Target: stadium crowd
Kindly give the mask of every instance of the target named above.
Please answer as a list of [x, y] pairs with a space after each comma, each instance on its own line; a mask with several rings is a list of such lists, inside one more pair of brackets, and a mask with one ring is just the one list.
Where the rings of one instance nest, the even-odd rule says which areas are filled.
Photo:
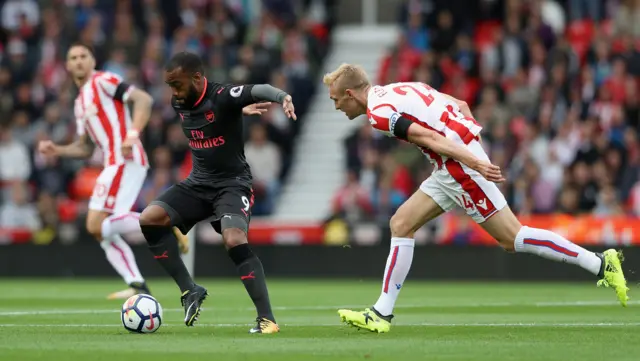
[[[561, 213], [570, 215], [589, 214], [597, 216], [640, 215], [640, 146], [638, 139], [640, 128], [639, 96], [640, 54], [640, 1], [541, 0], [469, 1], [410, 0], [403, 2], [400, 13], [403, 30], [397, 43], [384, 59], [374, 82], [384, 84], [400, 81], [420, 81], [469, 103], [477, 120], [483, 127], [483, 144], [493, 163], [502, 167], [507, 179], [501, 187], [511, 207], [520, 215]], [[347, 181], [333, 199], [334, 219], [345, 219], [352, 224], [368, 220], [386, 228], [390, 216], [430, 173], [431, 168], [416, 147], [373, 132], [368, 122], [345, 139]]]
[[171, 91], [162, 81], [163, 63], [175, 52], [186, 50], [200, 54], [209, 66], [206, 75], [212, 80], [223, 83], [270, 83], [291, 93], [295, 99], [299, 122], [289, 121], [277, 105], [261, 118], [246, 118], [246, 155], [253, 170], [256, 202], [253, 212], [257, 215], [270, 214], [280, 181], [286, 176], [291, 159], [293, 144], [313, 92], [320, 65], [328, 49], [329, 34], [333, 23], [332, 1], [316, 0], [137, 0], [6, 0], [0, 2], [0, 180], [3, 192], [0, 207], [0, 229], [22, 228], [36, 232], [35, 242], [47, 243], [55, 237], [60, 223], [80, 222], [95, 178], [102, 167], [99, 149], [90, 161], [49, 158], [33, 152], [39, 140], [50, 139], [59, 143], [70, 143], [76, 135], [73, 105], [77, 90], [65, 72], [65, 56], [69, 43], [81, 41], [94, 47], [99, 69], [119, 74], [128, 82], [148, 91], [156, 100], [151, 118], [142, 138], [152, 166], [136, 207], [141, 209], [167, 187], [189, 175], [191, 164], [188, 146], [170, 103]]

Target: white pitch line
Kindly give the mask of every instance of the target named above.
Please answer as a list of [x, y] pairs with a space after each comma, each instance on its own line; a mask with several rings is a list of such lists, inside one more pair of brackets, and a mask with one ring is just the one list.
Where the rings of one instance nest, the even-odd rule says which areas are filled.
[[[568, 301], [566, 302], [546, 302], [524, 303], [485, 303], [439, 304], [421, 304], [399, 305], [395, 307], [398, 309], [423, 308], [454, 308], [475, 307], [479, 308], [484, 307], [512, 307], [516, 306], [525, 307], [578, 307], [601, 306], [613, 306], [618, 305], [618, 302], [612, 301]], [[80, 309], [72, 309], [66, 310], [62, 309], [50, 310], [31, 310], [9, 311], [0, 311], [0, 316], [52, 315], [85, 314], [108, 314], [121, 312], [116, 308], [112, 309], [98, 309], [94, 310]], [[366, 307], [368, 305], [346, 305], [326, 306], [323, 305], [319, 306], [285, 306], [273, 307], [274, 310], [283, 311], [327, 310], [335, 310], [343, 308], [350, 309], [356, 309]], [[253, 308], [238, 308], [218, 307], [214, 306], [201, 309], [204, 311], [212, 309], [220, 311], [225, 310], [253, 310]], [[180, 308], [170, 308], [163, 311], [168, 312], [179, 312], [184, 310]], [[628, 301], [629, 305], [640, 304], [640, 301]]]
[[[549, 328], [556, 327], [636, 327], [640, 326], [639, 322], [632, 323], [618, 322], [610, 323], [402, 323], [394, 324], [394, 326], [403, 326], [444, 327], [547, 327]], [[0, 324], [0, 328], [20, 327], [41, 328], [49, 327], [50, 328], [71, 328], [102, 327], [122, 327], [121, 325], [115, 324]], [[280, 327], [347, 327], [346, 325], [334, 323], [328, 324], [312, 324], [308, 325], [302, 324], [284, 324]], [[217, 327], [221, 328], [234, 327], [249, 327], [254, 324], [196, 324], [196, 327]], [[163, 324], [163, 327], [185, 327], [180, 324]]]
[[[536, 302], [530, 303], [494, 302], [482, 303], [438, 304], [433, 303], [398, 305], [394, 308], [400, 309], [419, 308], [463, 308], [468, 307], [472, 308], [491, 307], [513, 307], [517, 306], [522, 307], [577, 307], [600, 306], [614, 306], [620, 303], [616, 301], [563, 301], [561, 302]], [[305, 310], [329, 310], [345, 308], [348, 309], [368, 307], [367, 305], [340, 305], [336, 306], [297, 306], [289, 307], [285, 306], [279, 307], [273, 307], [274, 310], [288, 311]], [[640, 304], [638, 300], [627, 301], [628, 305]], [[253, 310], [253, 308], [247, 308], [247, 310]]]
[[[12, 316], [35, 315], [56, 315], [79, 314], [109, 314], [120, 313], [120, 310], [113, 308], [115, 309], [106, 309], [88, 310], [76, 309], [64, 310], [60, 309], [56, 310], [45, 310], [23, 311], [12, 311], [0, 312], [0, 316]], [[183, 309], [164, 309], [163, 312], [170, 312], [183, 311]]]

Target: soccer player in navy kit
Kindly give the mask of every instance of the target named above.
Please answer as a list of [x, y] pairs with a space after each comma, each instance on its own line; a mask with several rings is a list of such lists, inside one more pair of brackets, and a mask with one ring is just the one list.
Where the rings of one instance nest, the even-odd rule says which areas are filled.
[[193, 169], [187, 179], [173, 186], [151, 203], [141, 214], [140, 224], [151, 251], [162, 266], [175, 280], [182, 292], [181, 300], [185, 310], [185, 324], [191, 327], [199, 314], [201, 305], [207, 294], [207, 290], [193, 281], [179, 256], [178, 245], [171, 227], [176, 226], [185, 234], [198, 222], [212, 217], [212, 226], [222, 237], [230, 258], [235, 263], [242, 281], [257, 310], [257, 324], [250, 333], [275, 333], [279, 331], [271, 307], [262, 263], [248, 245], [247, 234], [253, 200], [251, 170], [245, 159], [243, 140], [243, 110], [248, 113], [260, 113], [263, 108], [258, 102], [279, 102], [288, 117], [296, 119], [292, 98], [287, 93], [268, 84], [248, 85], [225, 85], [209, 81], [204, 75], [204, 66], [199, 56], [193, 53], [181, 52], [173, 56], [165, 68], [164, 79], [173, 91], [172, 105], [180, 117], [184, 134], [188, 138], [193, 160]]

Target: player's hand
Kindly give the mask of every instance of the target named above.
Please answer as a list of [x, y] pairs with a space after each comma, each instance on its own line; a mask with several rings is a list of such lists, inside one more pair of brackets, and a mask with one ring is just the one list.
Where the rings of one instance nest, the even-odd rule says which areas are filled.
[[292, 96], [288, 95], [284, 98], [282, 106], [286, 116], [293, 119], [293, 120], [297, 120], [297, 117], [295, 113], [295, 109], [292, 100]]
[[126, 157], [130, 156], [132, 152], [132, 146], [138, 142], [139, 142], [139, 131], [135, 130], [136, 129], [132, 129], [130, 130], [129, 130], [126, 137], [123, 141], [121, 148], [123, 156]]
[[49, 156], [56, 156], [57, 154], [57, 148], [55, 144], [50, 140], [43, 140], [39, 142], [38, 147], [38, 151], [43, 154]]
[[271, 104], [271, 102], [265, 102], [263, 103], [258, 103], [252, 104], [247, 106], [242, 109], [243, 115], [251, 116], [254, 115], [261, 115], [267, 112], [269, 107]]
[[485, 161], [478, 161], [474, 168], [478, 172], [486, 179], [492, 182], [496, 183], [500, 183], [505, 181], [505, 179], [501, 173], [500, 167]]
[[473, 118], [473, 115], [469, 106], [467, 102], [462, 100], [457, 100], [456, 98], [456, 102], [462, 114], [466, 117]]

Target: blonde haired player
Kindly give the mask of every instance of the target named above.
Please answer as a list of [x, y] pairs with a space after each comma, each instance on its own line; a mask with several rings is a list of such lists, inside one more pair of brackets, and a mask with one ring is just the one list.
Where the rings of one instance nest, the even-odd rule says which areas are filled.
[[[79, 90], [74, 109], [77, 125], [78, 139], [69, 145], [57, 145], [50, 141], [44, 141], [39, 144], [39, 151], [46, 155], [63, 157], [88, 158], [92, 155], [96, 145], [101, 149], [104, 157], [104, 168], [97, 179], [90, 201], [86, 224], [87, 231], [99, 241], [109, 262], [125, 281], [129, 288], [110, 294], [108, 299], [125, 299], [137, 293], [150, 293], [144, 279], [139, 270], [133, 253], [121, 235], [135, 232], [141, 233], [139, 223], [139, 213], [131, 211], [145, 180], [149, 164], [146, 154], [139, 140], [139, 135], [148, 122], [153, 101], [149, 94], [126, 83], [114, 73], [95, 71], [96, 62], [91, 47], [77, 42], [71, 46], [67, 54], [66, 68]], [[187, 251], [188, 239], [179, 230], [173, 229], [180, 241], [183, 253]], [[132, 118], [126, 103], [134, 103], [134, 112]]]
[[628, 289], [621, 265], [622, 257], [617, 251], [610, 249], [601, 254], [588, 251], [551, 231], [523, 226], [509, 208], [505, 199], [495, 184], [504, 181], [499, 167], [491, 164], [481, 145], [480, 134], [482, 128], [474, 119], [467, 104], [421, 83], [396, 83], [383, 86], [372, 86], [364, 70], [357, 65], [343, 64], [333, 72], [325, 75], [323, 81], [329, 88], [329, 96], [335, 103], [335, 108], [345, 113], [350, 120], [365, 113], [374, 129], [417, 145], [434, 167], [433, 173], [390, 219], [391, 249], [386, 265], [381, 294], [377, 302], [370, 308], [360, 311], [342, 309], [337, 312], [343, 321], [353, 326], [376, 332], [389, 332], [395, 302], [411, 266], [414, 249], [414, 233], [427, 222], [456, 207], [461, 207], [508, 252], [530, 253], [552, 260], [578, 265], [599, 278], [598, 285], [613, 287], [622, 306], [626, 306]]

